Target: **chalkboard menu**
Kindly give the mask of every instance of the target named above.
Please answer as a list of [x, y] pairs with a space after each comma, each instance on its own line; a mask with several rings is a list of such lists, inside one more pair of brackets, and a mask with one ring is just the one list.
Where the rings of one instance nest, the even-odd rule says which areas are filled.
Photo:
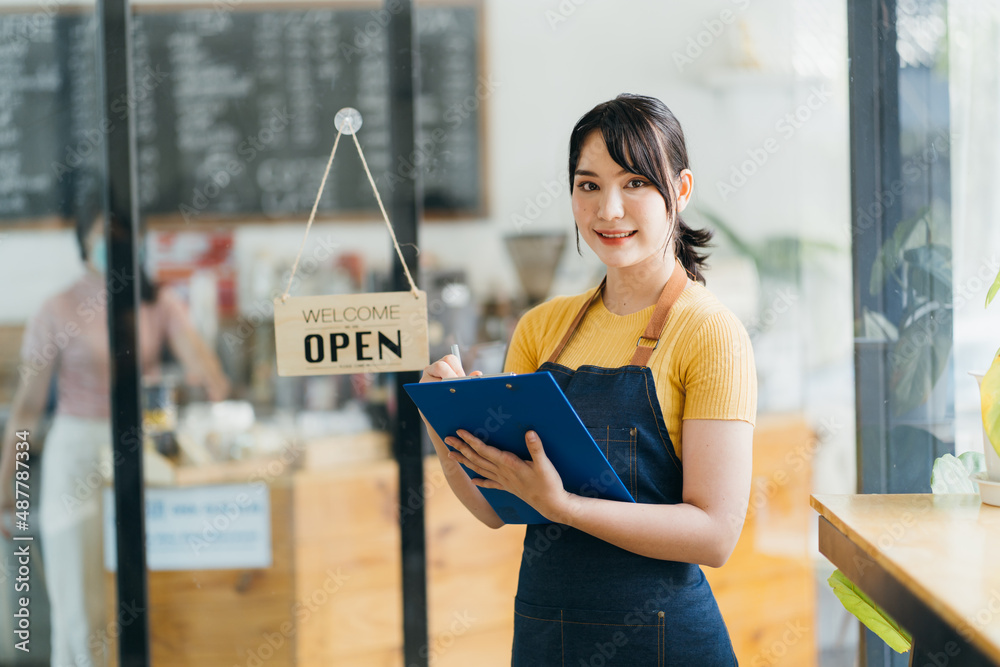
[[[381, 9], [309, 9], [254, 11], [217, 3], [213, 8], [139, 12], [134, 18], [133, 55], [134, 85], [130, 95], [112, 103], [110, 117], [101, 121], [97, 96], [93, 15], [47, 17], [42, 29], [33, 16], [0, 16], [0, 218], [7, 220], [70, 214], [96, 183], [95, 176], [108, 127], [132, 117], [135, 122], [140, 209], [148, 217], [191, 223], [245, 217], [291, 219], [309, 214], [335, 137], [334, 114], [344, 106], [358, 107], [364, 123], [358, 136], [384, 198], [413, 169], [421, 170], [427, 214], [450, 216], [483, 212], [483, 106], [493, 84], [480, 73], [479, 4], [422, 7], [416, 11], [421, 82], [418, 116], [417, 150], [412, 155], [391, 156], [389, 141], [387, 43], [385, 25], [392, 13]], [[365, 215], [377, 208], [353, 144], [344, 136], [318, 209], [328, 215]]]
[[60, 64], [62, 60], [56, 19], [41, 13], [37, 15], [10, 16], [0, 18], [0, 218], [37, 217], [55, 216], [61, 213], [58, 181], [50, 167], [50, 163], [66, 142], [65, 119], [59, 99], [64, 89], [65, 74]]

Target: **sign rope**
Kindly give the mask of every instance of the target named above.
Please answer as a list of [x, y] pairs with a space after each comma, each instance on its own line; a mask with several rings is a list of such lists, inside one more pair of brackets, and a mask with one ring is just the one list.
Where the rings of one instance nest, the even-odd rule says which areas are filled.
[[[361, 161], [393, 243], [396, 252], [402, 265], [414, 298], [419, 298], [419, 292], [403, 256], [393, 228], [368, 165], [362, 148], [359, 142], [350, 117], [345, 119], [347, 133], [351, 135], [357, 148]], [[288, 298], [292, 283], [312, 224], [313, 224], [318, 207], [341, 136], [346, 129], [342, 127], [339, 129], [314, 202], [305, 233], [292, 269], [286, 289], [281, 298], [283, 304]]]

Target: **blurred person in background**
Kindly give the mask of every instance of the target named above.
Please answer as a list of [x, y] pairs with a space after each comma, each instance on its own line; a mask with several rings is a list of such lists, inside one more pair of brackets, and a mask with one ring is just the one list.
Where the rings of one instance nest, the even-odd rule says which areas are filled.
[[[107, 306], [111, 292], [125, 288], [121, 275], [106, 276], [107, 259], [102, 211], [97, 201], [91, 201], [77, 218], [77, 239], [86, 271], [68, 289], [46, 300], [25, 328], [18, 371], [20, 382], [13, 400], [0, 451], [0, 531], [9, 540], [15, 503], [15, 461], [32, 458], [30, 471], [35, 471], [36, 442], [27, 454], [16, 450], [17, 432], [34, 432], [47, 407], [53, 377], [56, 381], [55, 416], [44, 442], [45, 457], [40, 480], [33, 474], [29, 480], [31, 518], [39, 522], [42, 558], [51, 609], [51, 666], [56, 667], [81, 667], [105, 664], [104, 635], [99, 632], [106, 624], [103, 571], [101, 483], [94, 488], [95, 471], [107, 484], [113, 475], [110, 415], [110, 362]], [[158, 375], [165, 346], [180, 361], [188, 384], [203, 387], [209, 400], [223, 400], [231, 388], [216, 355], [197, 334], [184, 303], [169, 289], [156, 287], [139, 268], [141, 303], [138, 318], [138, 342], [141, 369], [146, 377]]]

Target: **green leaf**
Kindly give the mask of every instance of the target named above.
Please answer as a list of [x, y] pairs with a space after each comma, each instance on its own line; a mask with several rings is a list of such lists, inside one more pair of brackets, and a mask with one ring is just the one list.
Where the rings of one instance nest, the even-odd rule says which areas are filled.
[[898, 339], [899, 333], [897, 327], [891, 322], [880, 312], [871, 310], [866, 307], [863, 310], [863, 314], [861, 322], [861, 330], [859, 335], [863, 338], [884, 341], [894, 341]]
[[762, 262], [758, 268], [758, 272], [776, 275], [793, 275], [799, 271], [801, 264], [801, 253], [802, 243], [800, 238], [796, 236], [774, 236], [766, 238], [758, 252]]
[[751, 258], [758, 266], [762, 260], [757, 250], [746, 241], [731, 228], [721, 217], [703, 208], [699, 208], [698, 213], [707, 219], [713, 226], [713, 227], [732, 243], [738, 251]]
[[838, 569], [827, 579], [834, 593], [848, 611], [856, 617], [898, 653], [909, 651], [912, 645], [912, 638], [910, 634], [896, 623], [890, 616], [859, 589]]
[[936, 301], [943, 304], [952, 304], [952, 256], [950, 248], [939, 245], [927, 245], [908, 250], [903, 253], [904, 259], [909, 268], [910, 276], [910, 288], [917, 295], [929, 301]]
[[891, 366], [890, 387], [894, 414], [899, 416], [926, 402], [934, 386], [946, 367], [952, 344], [952, 313], [950, 309], [941, 307], [932, 309], [913, 319], [901, 329], [899, 338], [894, 345], [890, 360]]
[[908, 219], [900, 221], [895, 228], [891, 237], [884, 242], [872, 267], [869, 289], [871, 295], [876, 295], [884, 288], [887, 277], [896, 270], [903, 258], [902, 252], [911, 235], [928, 211], [928, 207], [924, 207], [914, 216]]
[[983, 453], [972, 451], [966, 451], [959, 455], [958, 457], [965, 467], [970, 475], [975, 473], [984, 472], [985, 470], [985, 458]]
[[945, 454], [934, 461], [930, 485], [933, 493], [977, 493], [978, 489], [970, 477], [970, 472], [963, 460], [951, 454]]
[[986, 300], [986, 308], [990, 305], [1000, 289], [1000, 272], [998, 272], [997, 276], [994, 282], [990, 288], [987, 295]]
[[735, 228], [724, 220], [721, 216], [700, 206], [695, 213], [706, 219], [716, 233], [729, 242], [737, 252], [751, 260], [760, 276], [767, 275], [786, 279], [795, 278], [806, 260], [811, 260], [823, 253], [845, 253], [845, 248], [831, 242], [813, 240], [796, 235], [776, 235], [764, 237], [757, 243], [752, 243], [736, 232]]

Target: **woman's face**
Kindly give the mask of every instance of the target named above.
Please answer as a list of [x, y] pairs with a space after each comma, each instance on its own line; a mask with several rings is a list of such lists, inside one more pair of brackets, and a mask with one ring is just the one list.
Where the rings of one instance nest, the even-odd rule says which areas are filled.
[[[580, 235], [605, 265], [611, 268], [624, 268], [651, 262], [673, 261], [673, 248], [665, 201], [656, 187], [646, 178], [626, 171], [611, 158], [599, 129], [594, 130], [585, 138], [575, 172], [572, 193], [572, 209]], [[690, 190], [689, 172], [685, 169], [685, 176], [678, 208], [685, 204]], [[664, 245], [669, 243], [665, 255]]]

